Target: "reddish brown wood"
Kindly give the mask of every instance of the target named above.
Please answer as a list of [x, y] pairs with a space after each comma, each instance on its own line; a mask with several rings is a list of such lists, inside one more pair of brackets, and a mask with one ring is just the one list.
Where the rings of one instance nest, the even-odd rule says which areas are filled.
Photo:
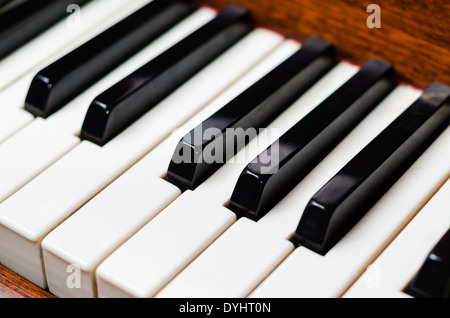
[[[239, 4], [249, 9], [258, 25], [274, 29], [284, 34], [303, 40], [314, 35], [319, 35], [331, 41], [336, 45], [339, 55], [359, 63], [363, 63], [368, 59], [374, 57], [382, 59], [393, 64], [400, 78], [411, 83], [424, 87], [435, 81], [450, 85], [450, 1], [442, 0], [368, 0], [337, 0], [331, 1], [319, 0], [198, 0], [198, 4], [205, 4], [220, 8], [231, 3]], [[368, 29], [366, 21], [370, 14], [366, 12], [368, 4], [378, 4], [381, 8], [381, 29]]]
[[0, 298], [54, 298], [54, 296], [38, 287], [16, 274], [2, 266], [0, 266]]

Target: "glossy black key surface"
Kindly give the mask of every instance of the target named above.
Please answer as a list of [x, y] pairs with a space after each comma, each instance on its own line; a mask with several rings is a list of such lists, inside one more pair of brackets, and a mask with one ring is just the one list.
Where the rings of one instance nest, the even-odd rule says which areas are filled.
[[1, 7], [7, 4], [13, 0], [0, 0], [0, 7]]
[[336, 63], [332, 57], [333, 49], [332, 44], [319, 38], [314, 38], [304, 44], [301, 49], [269, 73], [184, 137], [177, 146], [168, 171], [167, 179], [182, 190], [195, 189], [241, 149], [254, 137], [259, 133], [259, 129], [264, 128], [296, 100], [326, 72]]
[[408, 292], [413, 296], [423, 298], [450, 298], [450, 230], [446, 234], [433, 249], [422, 266], [418, 274], [412, 282]]
[[72, 4], [80, 6], [91, 0], [28, 0], [7, 10], [0, 15], [0, 59], [9, 54], [63, 18], [67, 15], [67, 7]]
[[159, 56], [97, 97], [90, 106], [82, 130], [81, 137], [102, 146], [111, 140], [141, 116], [156, 105], [175, 90], [252, 30], [249, 23], [250, 19], [249, 12], [238, 6], [229, 6], [220, 12], [217, 17]]
[[450, 124], [450, 88], [437, 83], [430, 86], [418, 101], [417, 101], [356, 156], [311, 199], [306, 208], [294, 237], [295, 243], [302, 245], [315, 251], [320, 254], [326, 254], [360, 219], [370, 208], [406, 171], [443, 131]]
[[80, 93], [120, 64], [166, 31], [193, 11], [193, 7], [184, 1], [168, 0], [155, 0], [112, 27], [39, 72], [34, 78], [26, 98], [25, 109], [34, 115], [46, 118], [63, 106]]
[[266, 214], [306, 176], [363, 118], [391, 92], [395, 85], [391, 78], [393, 71], [391, 65], [377, 60], [369, 60], [357, 74], [304, 118], [250, 164], [246, 168], [241, 175], [231, 198], [229, 208], [240, 217], [246, 217], [256, 221], [260, 219]]

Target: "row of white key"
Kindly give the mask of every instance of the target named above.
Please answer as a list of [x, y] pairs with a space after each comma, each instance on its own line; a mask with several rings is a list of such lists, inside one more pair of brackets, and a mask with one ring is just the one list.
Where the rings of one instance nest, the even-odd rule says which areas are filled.
[[[191, 129], [199, 124], [280, 63], [298, 49], [299, 45], [292, 41], [287, 41], [278, 48], [265, 59], [229, 88], [203, 110], [179, 129], [149, 154], [74, 215], [52, 232], [43, 242], [45, 264], [50, 290], [56, 294], [67, 297], [72, 296], [85, 297], [94, 295], [95, 287], [92, 283], [95, 270], [102, 260], [134, 233], [151, 220], [169, 204], [182, 194], [179, 189], [162, 179], [166, 172], [174, 150], [180, 139]], [[81, 269], [82, 281], [90, 281], [90, 284], [83, 284], [81, 290], [68, 289], [65, 283], [67, 267], [75, 264]], [[83, 233], [84, 240], [73, 240], [78, 237]], [[84, 224], [89, 224], [90, 229], [86, 230]], [[266, 37], [272, 35], [262, 33]]]
[[[278, 118], [268, 129], [277, 128], [269, 134], [263, 134], [253, 141], [232, 160], [194, 191], [187, 191], [171, 205], [103, 262], [97, 269], [97, 277], [99, 297], [152, 297], [222, 234], [227, 229], [236, 222], [236, 215], [224, 206], [230, 197], [237, 179], [246, 165], [290, 128], [339, 87], [356, 72], [357, 68], [346, 63], [342, 63], [328, 74]], [[283, 254], [294, 248], [289, 242], [283, 241]], [[275, 250], [279, 245], [275, 238], [272, 244]], [[136, 262], [140, 263], [139, 268], [135, 267]], [[277, 258], [273, 258], [272, 262], [277, 263]], [[192, 297], [199, 296], [194, 293]]]
[[[41, 259], [41, 240], [52, 230], [128, 169], [171, 134], [173, 130], [185, 122], [236, 80], [244, 74], [281, 43], [282, 38], [275, 33], [263, 30], [257, 30], [241, 41], [140, 119], [124, 132], [104, 147], [99, 147], [89, 142], [82, 142], [67, 154], [0, 205], [0, 228], [1, 246], [0, 262], [41, 287], [47, 286]], [[8, 250], [13, 246], [16, 251], [29, 250], [29, 253], [15, 253]], [[219, 77], [221, 81], [210, 81], [215, 77]], [[3, 240], [3, 235], [8, 236], [8, 240]]]

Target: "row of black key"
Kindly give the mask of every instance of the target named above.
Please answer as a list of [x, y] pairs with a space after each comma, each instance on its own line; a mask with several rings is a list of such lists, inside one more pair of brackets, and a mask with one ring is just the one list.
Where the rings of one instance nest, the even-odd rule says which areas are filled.
[[100, 95], [92, 102], [82, 128], [81, 135], [83, 139], [91, 141], [102, 146], [111, 140], [141, 116], [169, 95], [190, 78], [251, 31], [249, 11], [237, 6], [230, 6], [222, 11], [216, 18], [153, 60]]
[[145, 46], [165, 32], [169, 28], [192, 12], [193, 8], [189, 4], [178, 1], [167, 0], [152, 2], [109, 29], [76, 49], [64, 57], [40, 71], [34, 78], [25, 101], [25, 109], [36, 116], [46, 118], [58, 110], [83, 91]]
[[[428, 89], [421, 98], [346, 166], [316, 194], [306, 208], [293, 241], [325, 255], [407, 169], [449, 124], [450, 116], [449, 96], [450, 89], [436, 83]], [[272, 156], [270, 147], [245, 169], [238, 181], [229, 206], [238, 216], [259, 220], [281, 200], [370, 112], [395, 88], [392, 66], [377, 60], [371, 60], [351, 79], [278, 140], [279, 156]], [[335, 65], [332, 44], [315, 37], [304, 44], [299, 51], [195, 129], [180, 142], [168, 171], [168, 180], [184, 190], [195, 189], [249, 142], [247, 135], [229, 133], [251, 129], [258, 131], [267, 126]], [[82, 138], [103, 146], [208, 64], [252, 30], [247, 10], [231, 5], [209, 23], [103, 93], [93, 101], [82, 128]], [[185, 0], [155, 0], [137, 12], [41, 71], [34, 79], [26, 100], [26, 109], [36, 116], [49, 117], [80, 93], [193, 11], [193, 7]], [[4, 56], [35, 35], [26, 26], [37, 19], [30, 0], [22, 5], [9, 11], [10, 18], [4, 19], [5, 29], [12, 30], [22, 23], [18, 37], [0, 33], [8, 45], [4, 47]], [[40, 32], [63, 16], [54, 1], [47, 1], [40, 6], [55, 9], [46, 11], [35, 31]], [[224, 156], [218, 163], [205, 160], [208, 150], [222, 147]], [[195, 139], [197, 130], [215, 129], [217, 133], [207, 138]], [[20, 21], [13, 21], [18, 12], [26, 13]], [[277, 158], [268, 164], [266, 158]]]
[[[285, 110], [335, 64], [332, 57], [333, 49], [331, 44], [318, 38], [314, 38], [306, 43], [303, 48], [212, 116], [186, 136], [178, 145], [167, 175], [168, 180], [184, 191], [189, 189], [193, 190], [208, 178], [226, 162], [234, 156], [250, 139], [241, 142], [234, 140], [244, 136], [238, 136], [233, 132], [255, 129], [257, 134], [259, 129], [265, 127]], [[211, 160], [209, 149], [221, 149], [225, 151], [218, 151], [224, 156], [218, 160]], [[209, 137], [202, 133], [213, 129], [217, 132]], [[233, 146], [231, 150], [229, 145]]]
[[[420, 99], [416, 102], [351, 161], [314, 196], [304, 212], [293, 240], [296, 244], [304, 246], [324, 255], [354, 226], [377, 200], [389, 189], [450, 124], [450, 88], [437, 83], [429, 87]], [[392, 66], [377, 60], [371, 60], [351, 79], [277, 141], [279, 152], [277, 157], [271, 154], [272, 146], [246, 167], [239, 179], [230, 201], [229, 208], [239, 216], [258, 221], [282, 199], [376, 106], [389, 94], [396, 85], [392, 78]], [[299, 61], [291, 58], [189, 133], [179, 142], [168, 170], [167, 179], [184, 191], [193, 190], [208, 178], [240, 149], [234, 146], [248, 144], [248, 134], [231, 133], [236, 130], [244, 131], [249, 128], [258, 129], [264, 127], [286, 108], [293, 98], [301, 95], [303, 85], [312, 83], [291, 82], [288, 77], [279, 76], [278, 71], [288, 68], [298, 72], [294, 67]], [[325, 41], [313, 38], [294, 57], [308, 59], [301, 53], [315, 51], [316, 59], [325, 54], [319, 47], [326, 47]], [[212, 150], [226, 155], [218, 163], [207, 159]], [[297, 86], [298, 95], [292, 95], [292, 85]], [[272, 83], [273, 90], [264, 88], [266, 83]], [[214, 128], [215, 134], [203, 133]], [[268, 163], [267, 158], [276, 160]]]
[[[229, 6], [221, 11], [214, 19], [98, 96], [90, 106], [81, 130], [81, 138], [103, 146], [128, 127], [140, 117], [250, 32], [252, 28], [248, 11], [238, 6]], [[25, 102], [25, 108], [35, 116], [47, 118], [57, 111], [99, 79], [108, 73], [192, 12], [195, 8], [186, 0], [155, 0], [122, 21], [42, 70], [34, 77]]]
[[450, 124], [450, 88], [440, 84], [433, 84], [423, 95], [423, 96], [408, 109], [353, 159], [314, 196], [308, 204], [295, 235], [294, 241], [312, 249], [321, 254], [326, 254], [368, 210], [372, 205], [377, 202], [431, 144]]

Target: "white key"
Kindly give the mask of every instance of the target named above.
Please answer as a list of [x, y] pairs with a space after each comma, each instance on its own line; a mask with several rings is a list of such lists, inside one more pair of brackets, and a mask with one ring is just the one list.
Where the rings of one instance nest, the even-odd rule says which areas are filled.
[[79, 144], [79, 139], [73, 135], [60, 134], [50, 129], [47, 129], [45, 121], [41, 119], [36, 119], [32, 126], [28, 126], [13, 138], [9, 139], [0, 146], [0, 202], [2, 202], [29, 181], [40, 172], [47, 168], [61, 157], [61, 155], [69, 151]]
[[326, 256], [321, 256], [303, 247], [298, 248], [295, 252], [296, 256], [279, 267], [268, 280], [263, 283], [253, 296], [258, 297], [276, 297], [288, 294], [292, 297], [340, 297], [372, 262], [375, 257], [380, 254], [401, 231], [450, 176], [450, 163], [448, 159], [450, 155], [450, 129], [449, 127], [423, 155], [378, 202]]
[[346, 298], [370, 298], [383, 297], [397, 293], [397, 297], [411, 297], [403, 292], [421, 268], [429, 254], [442, 237], [446, 234], [450, 227], [450, 215], [449, 211], [450, 201], [450, 182], [449, 180], [412, 221], [371, 266], [370, 270], [366, 271], [360, 278], [348, 291], [344, 296]]
[[294, 245], [286, 240], [268, 235], [258, 227], [256, 223], [243, 217], [197, 258], [182, 272], [167, 285], [156, 297], [161, 298], [240, 298], [247, 297], [255, 287], [271, 273], [294, 249]]
[[31, 82], [31, 79], [27, 77], [23, 77], [12, 85], [0, 93], [0, 144], [6, 140], [28, 124], [32, 122], [35, 117], [30, 113], [24, 110], [24, 104], [28, 88]]
[[[103, 148], [88, 142], [82, 143], [0, 205], [0, 237], [10, 230], [16, 233], [16, 240], [10, 238], [8, 245], [18, 244], [16, 249], [20, 251], [24, 244], [40, 250], [40, 241], [45, 235], [152, 150], [176, 128], [186, 121], [255, 65], [262, 58], [261, 48], [252, 46], [254, 37], [258, 37], [260, 33], [269, 31], [257, 30], [260, 32], [252, 33], [233, 47], [163, 101]], [[47, 286], [40, 257], [25, 264], [29, 271], [24, 270], [19, 273], [39, 286]], [[26, 256], [1, 254], [0, 259], [1, 263], [12, 269], [20, 268]], [[211, 81], [211, 78], [221, 78], [221, 81]]]
[[[95, 296], [95, 287], [92, 282], [91, 278], [100, 262], [128, 238], [152, 219], [172, 201], [181, 194], [179, 190], [161, 178], [166, 172], [173, 153], [179, 141], [184, 135], [222, 107], [288, 57], [298, 48], [298, 44], [291, 41], [287, 41], [232, 86], [174, 134], [107, 188], [45, 238], [42, 244], [47, 278], [51, 292], [60, 297], [90, 297]], [[66, 268], [74, 263], [83, 265], [78, 265], [82, 271], [82, 281], [92, 283], [83, 283], [82, 289], [68, 289], [65, 283], [67, 277]], [[269, 43], [274, 46], [282, 42], [283, 38], [270, 33], [266, 34], [261, 33], [261, 43], [254, 43], [259, 47], [269, 49]], [[83, 236], [83, 240], [77, 240], [79, 236]], [[141, 196], [140, 189], [145, 192]], [[138, 189], [130, 192], [129, 189]], [[150, 194], [148, 189], [153, 189]]]
[[[149, 177], [141, 174], [137, 175], [127, 174], [128, 177], [143, 178], [143, 187], [129, 188], [126, 193], [128, 198], [134, 200], [128, 201], [116, 200], [118, 191], [124, 189], [114, 182], [109, 188], [112, 190], [99, 193], [98, 200], [89, 203], [84, 209], [74, 214], [70, 221], [62, 224], [43, 241], [44, 257], [47, 278], [50, 292], [59, 297], [76, 297], [91, 298], [96, 297], [95, 289], [93, 285], [93, 270], [101, 261], [105, 251], [112, 251], [139, 229], [140, 224], [154, 217], [154, 211], [161, 211], [181, 194], [179, 189], [159, 177]], [[80, 288], [72, 288], [66, 284], [69, 276], [67, 269], [74, 265], [80, 272]], [[152, 201], [146, 200], [150, 196], [160, 198]], [[115, 206], [111, 206], [110, 202], [115, 202]], [[75, 258], [81, 254], [83, 258]], [[71, 240], [67, 238], [77, 238]]]
[[28, 73], [35, 73], [53, 61], [71, 51], [81, 44], [90, 39], [94, 36], [127, 16], [150, 1], [146, 0], [129, 1], [123, 0], [107, 1], [109, 0], [95, 0], [81, 7], [81, 23], [76, 27], [69, 27], [65, 18], [17, 50], [0, 61], [0, 74], [7, 74], [9, 75], [0, 77], [0, 91], [1, 91], [18, 79]]
[[[270, 135], [260, 136], [252, 142], [232, 160], [193, 192], [189, 192], [188, 197], [183, 196], [158, 216], [165, 221], [154, 223], [156, 219], [151, 222], [135, 237], [125, 244], [97, 268], [99, 296], [110, 297], [124, 295], [135, 297], [151, 297], [183, 268], [187, 265], [207, 246], [217, 237], [211, 237], [210, 228], [217, 228], [216, 233], [220, 234], [222, 229], [226, 229], [235, 218], [235, 214], [222, 206], [228, 201], [238, 176], [250, 160], [254, 159], [258, 154], [279, 137], [279, 134], [288, 129], [304, 116], [336, 89], [345, 82], [347, 76], [354, 72], [337, 72], [347, 67], [341, 66], [328, 74], [268, 128], [280, 128]], [[203, 213], [216, 213], [221, 216], [226, 212], [232, 219], [225, 218], [222, 224], [204, 224]], [[166, 235], [170, 237], [183, 237], [184, 250], [182, 254], [173, 246], [176, 242], [165, 239]], [[150, 262], [144, 266], [145, 270], [138, 271], [135, 267], [130, 275], [130, 266], [137, 261], [144, 262], [143, 257]], [[164, 238], [150, 241], [146, 237], [160, 234], [164, 232]], [[179, 214], [189, 218], [190, 227], [185, 227], [184, 219], [180, 219]], [[196, 234], [196, 240], [190, 240], [192, 233]], [[159, 259], [163, 262], [157, 266], [154, 262]], [[193, 205], [188, 211], [185, 207]], [[165, 262], [170, 256], [170, 263]], [[154, 266], [150, 272], [149, 266]]]
[[182, 22], [102, 79], [87, 90], [52, 116], [45, 120], [38, 119], [0, 145], [0, 198], [0, 202], [3, 201], [75, 147], [81, 141], [77, 137], [82, 126], [84, 118], [90, 104], [95, 97], [147, 62], [161, 53], [209, 21], [216, 15], [212, 9], [201, 9]]
[[[96, 273], [99, 297], [150, 297], [156, 293], [173, 277], [183, 269], [190, 260], [201, 252], [236, 220], [235, 214], [223, 207], [205, 200], [201, 206], [196, 206], [199, 198], [190, 191], [186, 191], [183, 195], [128, 241], [115, 253], [99, 266]], [[147, 248], [143, 249], [143, 242], [147, 242]], [[147, 274], [141, 277], [142, 272]], [[202, 227], [202, 231], [197, 230]]]

